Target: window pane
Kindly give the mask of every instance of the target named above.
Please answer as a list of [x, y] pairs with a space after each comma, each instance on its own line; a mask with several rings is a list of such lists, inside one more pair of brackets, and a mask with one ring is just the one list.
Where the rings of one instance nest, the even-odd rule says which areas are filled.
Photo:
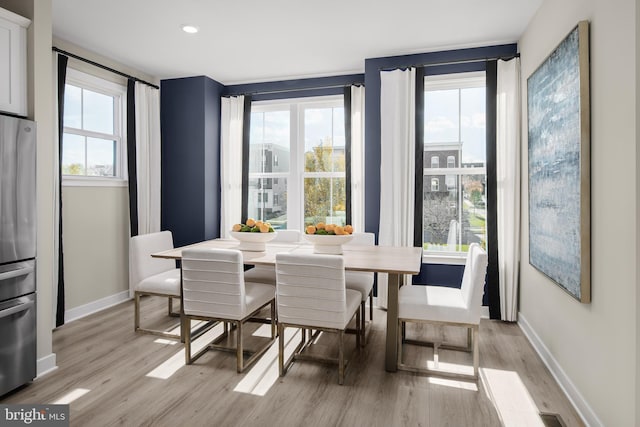
[[305, 163], [305, 171], [310, 172], [324, 172], [345, 171], [345, 147], [344, 124], [344, 108], [306, 108], [304, 112]]
[[62, 172], [65, 175], [85, 175], [85, 138], [82, 136], [65, 133], [63, 133], [63, 140]]
[[304, 224], [315, 224], [319, 222], [341, 225], [346, 225], [346, 182], [345, 178], [305, 178], [304, 181]]
[[82, 128], [81, 115], [81, 107], [82, 103], [81, 94], [82, 90], [78, 87], [67, 84], [65, 85], [64, 106], [64, 126], [80, 129]]
[[111, 177], [115, 176], [115, 161], [116, 145], [115, 141], [95, 138], [87, 137], [87, 170], [86, 175], [91, 176], [106, 176]]
[[289, 172], [290, 140], [290, 114], [288, 109], [283, 111], [261, 112], [252, 112], [251, 117], [249, 167], [249, 173], [280, 172]]
[[424, 117], [425, 129], [424, 140], [425, 144], [429, 143], [458, 142], [460, 137], [459, 130], [459, 92], [457, 88], [452, 90], [438, 90], [425, 92], [425, 119]]
[[465, 165], [485, 166], [486, 156], [486, 135], [485, 112], [486, 108], [485, 99], [485, 87], [479, 88], [467, 88], [461, 90], [461, 134], [463, 143], [462, 148], [462, 160]]
[[249, 179], [248, 210], [248, 217], [267, 222], [270, 222], [274, 229], [287, 229], [287, 179], [278, 179], [276, 184], [275, 179], [269, 178]]
[[83, 117], [83, 129], [95, 132], [110, 134], [114, 134], [114, 101], [112, 96], [108, 96], [85, 89], [83, 89], [83, 103], [82, 107]]

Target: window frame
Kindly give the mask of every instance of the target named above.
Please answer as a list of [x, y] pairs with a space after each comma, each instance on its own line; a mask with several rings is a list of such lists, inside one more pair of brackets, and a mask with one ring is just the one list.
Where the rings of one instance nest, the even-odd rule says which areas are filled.
[[[68, 66], [65, 85], [70, 85], [114, 98], [114, 134], [109, 134], [64, 126], [63, 133], [109, 140], [113, 140], [115, 144], [115, 173], [114, 177], [82, 175], [70, 175], [62, 174], [62, 186], [126, 187], [128, 183], [127, 156], [126, 126], [127, 102], [127, 86], [79, 70]], [[58, 166], [62, 169], [62, 163]]]
[[[475, 88], [480, 87], [485, 88], [485, 97], [490, 95], [486, 93], [487, 85], [486, 70], [469, 72], [423, 76], [424, 94], [428, 91]], [[484, 167], [463, 167], [462, 158], [458, 159], [458, 165], [452, 168], [448, 167], [448, 157], [446, 167], [430, 168], [431, 164], [423, 166], [422, 178], [425, 186], [427, 183], [425, 177], [430, 176], [429, 189], [433, 192], [433, 178], [445, 175], [445, 188], [447, 188], [446, 177], [452, 175], [462, 182], [462, 177], [466, 175], [484, 175], [487, 180], [487, 159]], [[423, 263], [464, 264], [467, 253], [460, 251], [439, 251], [423, 249]], [[429, 142], [425, 140], [424, 145], [425, 149], [431, 144], [435, 145], [456, 144], [447, 142]], [[458, 123], [458, 139], [462, 140], [462, 123]], [[485, 237], [488, 245], [488, 226], [485, 225]], [[456, 187], [462, 198], [462, 185]], [[458, 103], [459, 118], [461, 115], [462, 105]], [[421, 214], [424, 215], [424, 206]], [[425, 243], [422, 239], [423, 248]], [[485, 144], [490, 143], [485, 140]]]
[[[331, 171], [327, 172], [305, 172], [304, 139], [304, 115], [306, 109], [329, 108], [344, 108], [344, 94], [297, 98], [285, 98], [281, 99], [253, 101], [251, 105], [251, 114], [258, 112], [283, 111], [286, 107], [289, 111], [289, 172], [254, 172], [248, 171], [248, 178], [249, 182], [254, 179], [276, 179], [285, 178], [287, 189], [287, 228], [301, 230], [305, 229], [304, 216], [304, 179], [309, 178], [341, 178], [346, 180], [347, 168], [342, 172]], [[350, 158], [345, 158], [345, 162], [349, 162]]]

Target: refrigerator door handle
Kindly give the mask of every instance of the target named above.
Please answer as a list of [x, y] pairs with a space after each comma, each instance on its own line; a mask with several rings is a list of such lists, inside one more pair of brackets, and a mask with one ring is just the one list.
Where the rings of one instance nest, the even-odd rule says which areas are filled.
[[34, 271], [34, 267], [32, 266], [28, 266], [30, 267], [27, 267], [0, 273], [0, 281], [7, 280], [13, 278], [24, 276], [28, 275]]
[[34, 303], [33, 301], [28, 301], [30, 302], [24, 302], [10, 308], [6, 309], [0, 311], [0, 319], [4, 318], [9, 316], [20, 312], [25, 311], [33, 307]]

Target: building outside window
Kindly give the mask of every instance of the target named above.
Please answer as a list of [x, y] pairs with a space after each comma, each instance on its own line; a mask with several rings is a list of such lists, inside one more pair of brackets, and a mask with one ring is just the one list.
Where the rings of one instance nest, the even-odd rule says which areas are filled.
[[126, 88], [121, 85], [69, 68], [65, 86], [65, 104], [63, 120], [62, 162], [61, 167], [64, 180], [68, 183], [72, 181], [86, 185], [107, 185], [126, 180], [126, 146], [124, 134]]
[[[303, 229], [305, 225], [320, 222], [342, 224], [346, 223], [346, 169], [343, 96], [325, 97], [253, 102], [250, 129], [248, 217], [268, 221], [277, 229]], [[272, 203], [268, 203], [266, 196], [261, 199], [252, 197], [252, 193], [263, 192], [265, 188], [270, 190]]]
[[[486, 248], [486, 217], [485, 198], [486, 176], [485, 83], [485, 72], [430, 76], [425, 77], [424, 122], [424, 166], [423, 177], [424, 187], [423, 210], [423, 246], [426, 252], [442, 252], [465, 253], [470, 243], [478, 242]], [[438, 161], [432, 159], [446, 158], [446, 168], [440, 168]]]

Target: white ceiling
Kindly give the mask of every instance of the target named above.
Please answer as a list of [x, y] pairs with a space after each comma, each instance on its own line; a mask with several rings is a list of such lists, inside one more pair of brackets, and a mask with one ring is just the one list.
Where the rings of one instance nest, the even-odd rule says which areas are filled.
[[[517, 42], [542, 0], [323, 0], [314, 2], [305, 0], [53, 0], [53, 31], [55, 36], [161, 79], [201, 75], [206, 75], [224, 84], [229, 84], [358, 73], [364, 72], [364, 59], [368, 58]], [[199, 33], [192, 35], [181, 31], [181, 24], [191, 24], [200, 27]]]

